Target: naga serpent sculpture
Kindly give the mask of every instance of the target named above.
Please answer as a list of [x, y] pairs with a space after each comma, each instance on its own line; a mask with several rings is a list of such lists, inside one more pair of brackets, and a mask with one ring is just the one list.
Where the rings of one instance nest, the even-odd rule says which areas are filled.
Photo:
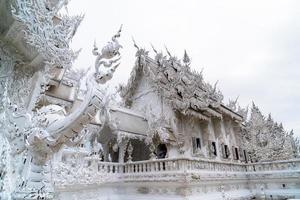
[[87, 89], [83, 102], [73, 111], [67, 115], [60, 106], [53, 104], [46, 106], [29, 113], [20, 113], [16, 105], [10, 102], [8, 96], [5, 106], [12, 112], [7, 112], [0, 116], [3, 120], [8, 122], [6, 126], [9, 133], [4, 134], [11, 147], [11, 154], [26, 155], [22, 156], [23, 164], [18, 173], [20, 178], [18, 181], [18, 186], [15, 190], [13, 195], [15, 199], [36, 199], [34, 196], [38, 195], [40, 197], [42, 192], [46, 194], [42, 195], [47, 199], [53, 199], [53, 194], [52, 183], [45, 175], [49, 169], [48, 161], [51, 159], [52, 155], [59, 151], [64, 144], [70, 146], [78, 144], [87, 133], [86, 127], [96, 116], [106, 121], [107, 115], [107, 99], [101, 86], [111, 79], [116, 69], [120, 63], [114, 64], [120, 60], [120, 54], [119, 50], [123, 47], [118, 42], [117, 38], [119, 38], [121, 33], [121, 27], [118, 32], [112, 38], [102, 49], [100, 54], [95, 44], [93, 54], [97, 56], [95, 64], [95, 73], [86, 78], [86, 83]]

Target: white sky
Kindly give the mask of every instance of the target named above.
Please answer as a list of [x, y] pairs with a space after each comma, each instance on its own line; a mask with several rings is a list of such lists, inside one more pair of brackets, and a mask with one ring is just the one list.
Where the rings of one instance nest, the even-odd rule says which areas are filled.
[[225, 97], [224, 102], [227, 103], [228, 98], [235, 98], [239, 95], [239, 103], [243, 106], [251, 105], [252, 100], [258, 105], [264, 114], [271, 112], [275, 120], [283, 123], [286, 130], [294, 129], [295, 134], [300, 136], [300, 21], [300, 1], [278, 0], [263, 1], [259, 0], [243, 1], [239, 0], [233, 1], [165, 0], [108, 0], [104, 1], [94, 0], [72, 0], [68, 7], [70, 14], [85, 14], [85, 17], [73, 40], [72, 47], [76, 50], [82, 48], [82, 52], [75, 63], [75, 67], [86, 68], [94, 65], [95, 58], [91, 52], [95, 38], [100, 49], [119, 28], [120, 24], [124, 24], [120, 42], [123, 46], [121, 64], [110, 83], [114, 85], [127, 82], [135, 60], [135, 50], [131, 37], [134, 37], [138, 45], [151, 50], [151, 42], [157, 50], [164, 50], [165, 44], [171, 53], [181, 58], [185, 48], [192, 59], [191, 67], [199, 71], [204, 67], [204, 77], [206, 81], [213, 83], [219, 80], [219, 86]]

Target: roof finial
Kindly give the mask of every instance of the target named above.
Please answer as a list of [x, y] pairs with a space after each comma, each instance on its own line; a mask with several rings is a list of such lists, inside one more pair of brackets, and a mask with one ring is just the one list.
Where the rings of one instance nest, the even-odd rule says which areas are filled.
[[165, 48], [167, 52], [167, 54], [170, 56], [168, 57], [172, 57], [172, 56], [167, 47], [166, 46], [165, 44]]
[[239, 98], [239, 95], [238, 95], [235, 101], [235, 103], [237, 103]]
[[94, 39], [94, 48], [97, 48], [96, 39]]
[[191, 61], [186, 51], [187, 50], [184, 50], [184, 54], [183, 61], [186, 66], [189, 66], [190, 65], [190, 61]]
[[112, 41], [113, 41], [117, 40], [115, 39], [118, 38], [121, 36], [122, 26], [123, 26], [122, 23], [117, 33], [112, 37]]
[[217, 85], [219, 81], [218, 79], [214, 85], [213, 92], [214, 93], [215, 93], [217, 88]]
[[94, 43], [93, 47], [94, 47], [92, 51], [93, 55], [98, 56], [99, 55], [98, 48], [96, 43], [96, 39], [95, 38]]
[[152, 44], [153, 43], [150, 43], [153, 50], [156, 54], [158, 54], [157, 50], [156, 50]]
[[132, 40], [134, 44], [134, 47], [138, 49], [136, 50], [140, 50], [140, 49], [136, 43], [136, 41], [135, 41], [133, 36], [132, 35]]

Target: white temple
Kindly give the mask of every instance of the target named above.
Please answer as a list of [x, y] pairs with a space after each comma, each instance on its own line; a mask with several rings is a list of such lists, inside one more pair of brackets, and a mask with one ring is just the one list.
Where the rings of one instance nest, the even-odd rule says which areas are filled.
[[250, 111], [239, 106], [237, 100], [231, 100], [227, 105], [223, 101], [223, 96], [216, 85], [211, 85], [203, 80], [202, 72], [198, 73], [190, 69], [190, 58], [186, 52], [181, 60], [177, 58], [166, 49], [166, 55], [153, 48], [156, 57], [151, 58], [146, 50], [134, 43], [136, 50], [136, 61], [127, 84], [118, 88], [122, 101], [118, 103], [114, 95], [108, 95], [105, 86], [120, 65], [120, 46], [118, 39], [121, 35], [122, 27], [100, 51], [95, 43], [92, 52], [95, 57], [95, 70], [77, 71], [72, 68], [72, 64], [79, 53], [69, 48], [69, 43], [83, 18], [82, 16], [69, 16], [60, 14], [58, 10], [67, 5], [68, 0], [0, 0], [0, 193], [0, 200], [30, 200], [47, 199], [70, 200], [83, 199], [88, 200], [177, 199], [234, 200], [257, 199], [300, 199], [300, 169], [299, 142], [293, 135], [293, 131], [286, 132], [281, 123], [275, 122], [271, 115], [265, 117], [254, 103]]

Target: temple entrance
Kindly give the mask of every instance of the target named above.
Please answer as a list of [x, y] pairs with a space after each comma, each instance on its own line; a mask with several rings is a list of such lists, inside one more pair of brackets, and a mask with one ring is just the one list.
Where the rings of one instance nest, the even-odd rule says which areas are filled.
[[109, 143], [108, 141], [107, 147], [108, 145], [108, 156], [107, 158], [109, 162], [118, 162], [119, 160], [119, 149], [116, 139], [112, 139]]
[[161, 159], [166, 158], [167, 152], [167, 146], [164, 144], [159, 144], [157, 147], [157, 151], [156, 152], [158, 160], [159, 159]]
[[[144, 141], [137, 139], [130, 139], [130, 142], [133, 148], [132, 155], [132, 161], [138, 161], [149, 160], [149, 158], [150, 152], [148, 147], [145, 143]], [[128, 162], [128, 151], [126, 150], [124, 160], [124, 162]], [[128, 148], [128, 146], [127, 145], [126, 149]]]

